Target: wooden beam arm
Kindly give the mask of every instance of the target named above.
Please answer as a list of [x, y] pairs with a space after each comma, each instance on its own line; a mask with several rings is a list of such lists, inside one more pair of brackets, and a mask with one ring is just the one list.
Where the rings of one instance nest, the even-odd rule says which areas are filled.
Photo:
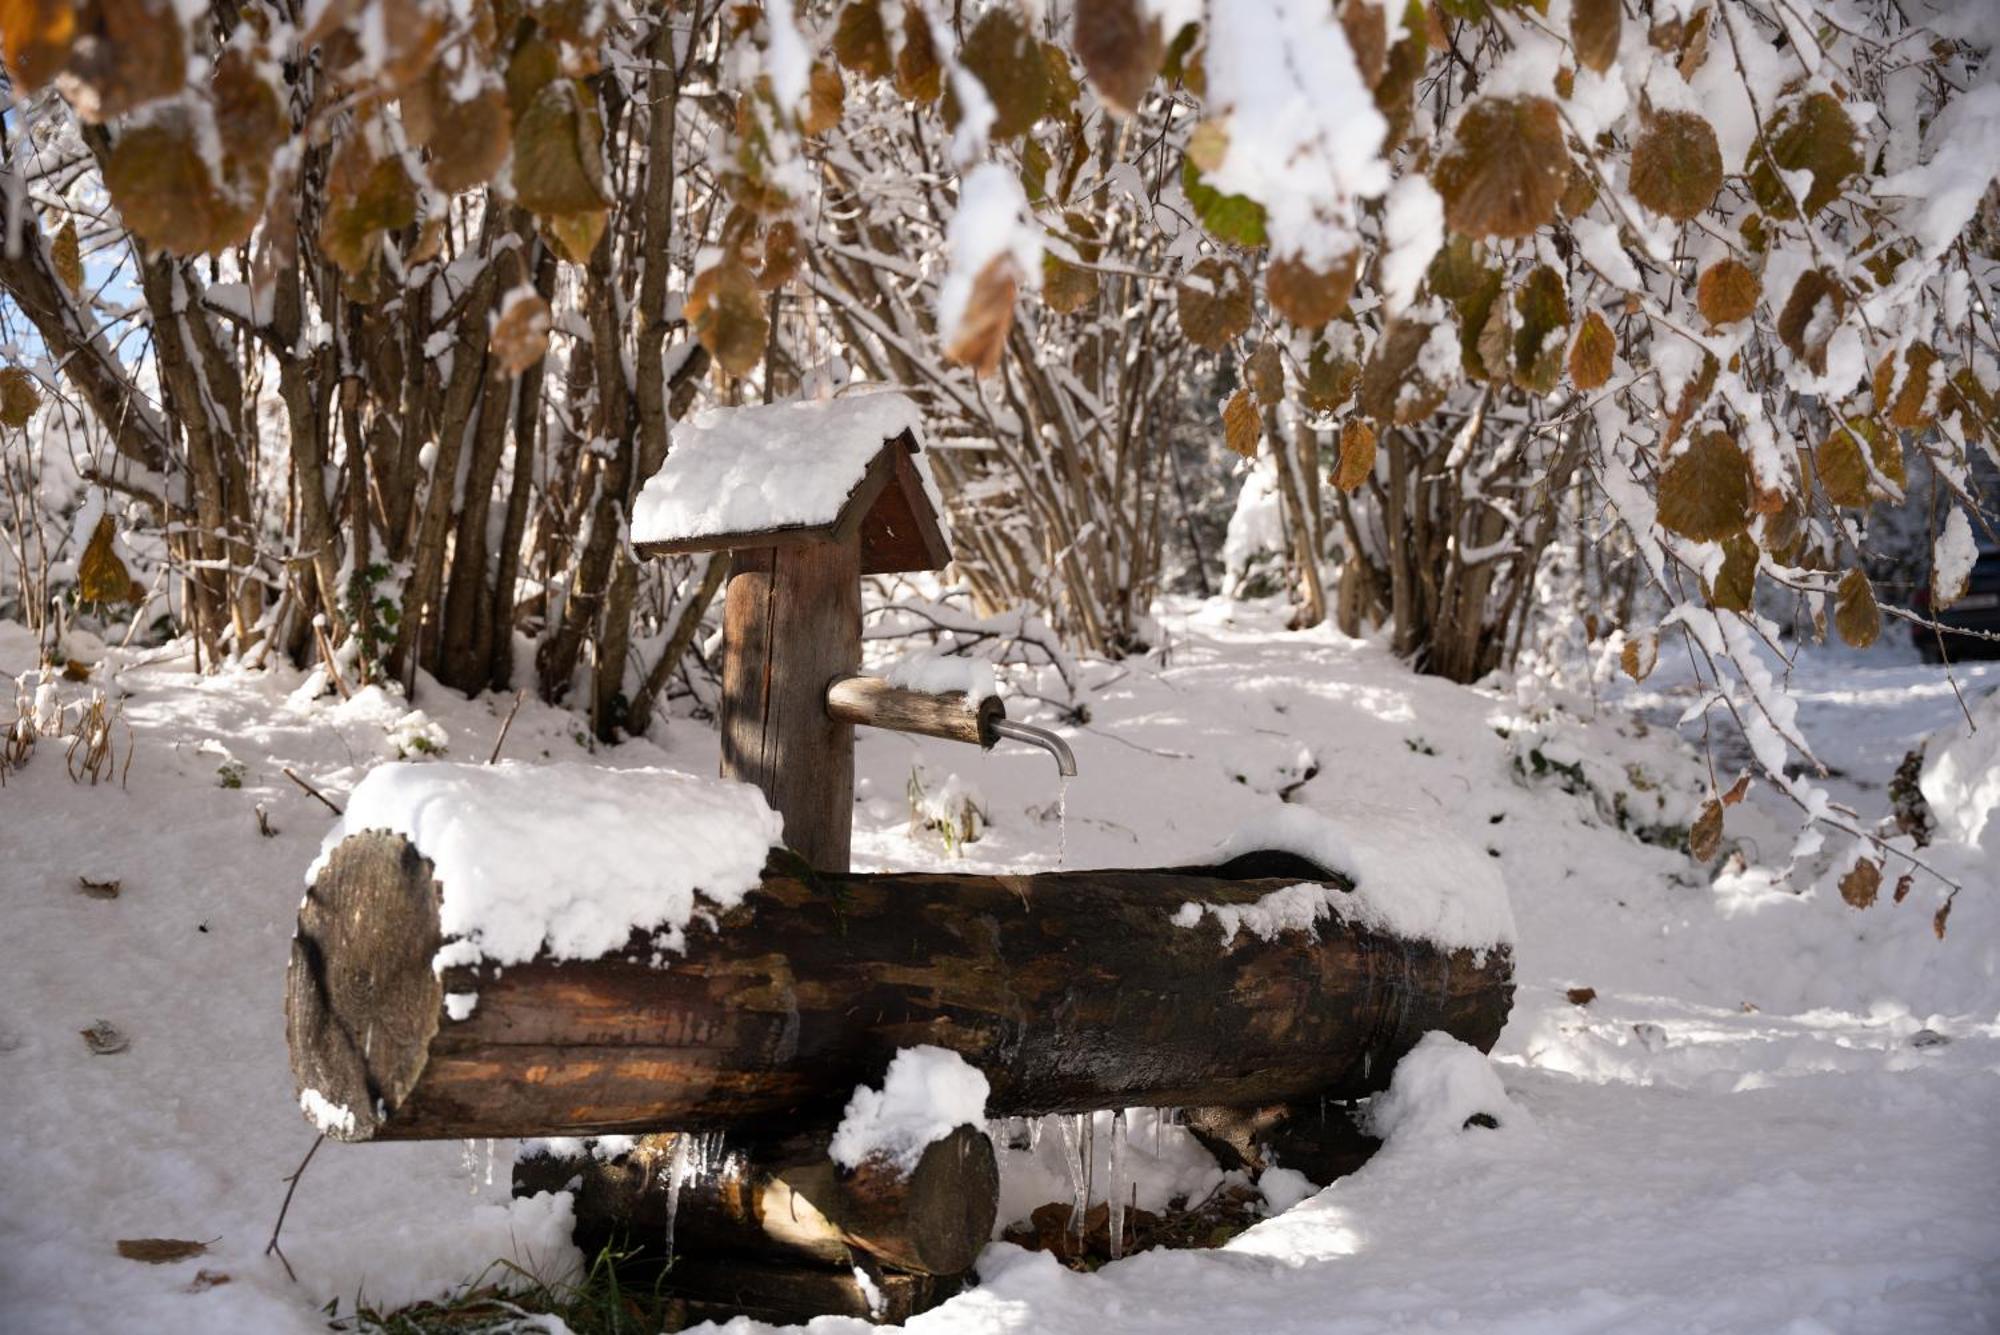
[[966, 692], [931, 693], [896, 686], [882, 678], [858, 673], [838, 676], [826, 687], [826, 713], [837, 722], [874, 727], [970, 743], [989, 750], [998, 739], [994, 724], [1007, 717], [1000, 697], [990, 695], [974, 701]]

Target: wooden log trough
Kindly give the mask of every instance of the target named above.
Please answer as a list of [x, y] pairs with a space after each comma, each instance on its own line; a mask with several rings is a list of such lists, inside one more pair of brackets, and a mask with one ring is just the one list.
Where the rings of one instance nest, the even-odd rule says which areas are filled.
[[[442, 892], [426, 859], [399, 836], [368, 831], [337, 846], [301, 907], [287, 982], [288, 1037], [299, 1088], [342, 1113], [331, 1125], [340, 1140], [596, 1135], [714, 1127], [775, 1115], [834, 1123], [857, 1086], [877, 1081], [898, 1049], [926, 1043], [957, 1051], [988, 1078], [990, 1116], [1075, 1112], [1130, 1106], [1250, 1106], [1366, 1095], [1385, 1087], [1396, 1060], [1432, 1029], [1489, 1050], [1505, 1022], [1512, 994], [1510, 951], [1451, 950], [1385, 935], [1329, 914], [1315, 929], [1225, 939], [1212, 916], [1186, 927], [1172, 921], [1181, 904], [1245, 905], [1306, 881], [1344, 893], [1344, 880], [1289, 853], [1249, 854], [1220, 867], [1058, 872], [1016, 876], [820, 873], [780, 853], [742, 904], [688, 930], [684, 951], [664, 959], [648, 937], [602, 959], [434, 969]], [[465, 1019], [447, 1014], [446, 994], [477, 994]]]
[[[1056, 734], [1008, 719], [997, 697], [920, 691], [861, 674], [861, 575], [942, 568], [950, 560], [909, 402], [893, 395], [841, 400], [757, 406], [675, 427], [674, 446], [635, 508], [632, 539], [640, 554], [729, 553], [721, 710], [722, 776], [756, 785], [782, 822], [782, 842], [740, 903], [687, 924], [671, 950], [644, 932], [598, 958], [495, 962], [444, 938], [442, 886], [424, 852], [399, 834], [358, 825], [324, 860], [300, 909], [287, 980], [287, 1034], [302, 1104], [322, 1129], [344, 1141], [638, 1135], [606, 1157], [527, 1157], [516, 1166], [516, 1191], [574, 1188], [582, 1242], [621, 1229], [672, 1240], [671, 1267], [656, 1281], [691, 1320], [739, 1313], [790, 1322], [829, 1312], [899, 1321], [955, 1294], [993, 1230], [999, 1187], [995, 1151], [983, 1127], [963, 1126], [927, 1147], [913, 1171], [834, 1164], [828, 1142], [858, 1086], [879, 1084], [899, 1050], [929, 1044], [956, 1052], [987, 1079], [989, 1118], [1172, 1106], [1225, 1166], [1259, 1173], [1276, 1160], [1325, 1181], [1362, 1163], [1375, 1144], [1332, 1105], [1385, 1089], [1398, 1059], [1433, 1029], [1488, 1051], [1506, 1022], [1513, 990], [1510, 949], [1452, 949], [1374, 929], [1339, 910], [1350, 883], [1292, 852], [1251, 852], [1220, 865], [993, 875], [850, 873], [854, 728], [882, 728], [991, 747], [1002, 738], [1043, 746], [1067, 775], [1075, 760]], [[1328, 908], [1310, 927], [1226, 932], [1219, 913], [1182, 914], [1183, 906], [1245, 907], [1317, 886]], [[674, 821], [675, 812], [647, 807], [616, 828], [546, 827], [548, 840], [618, 840], [634, 821]], [[757, 864], [754, 838], [735, 890]], [[737, 505], [778, 490], [783, 503]], [[799, 486], [770, 486], [790, 468]]]

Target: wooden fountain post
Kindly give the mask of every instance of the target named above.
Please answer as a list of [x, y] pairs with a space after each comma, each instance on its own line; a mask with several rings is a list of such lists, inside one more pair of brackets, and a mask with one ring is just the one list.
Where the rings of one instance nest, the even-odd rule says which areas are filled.
[[[648, 533], [634, 544], [643, 556], [708, 551], [731, 560], [723, 625], [722, 776], [755, 784], [783, 818], [786, 844], [819, 871], [848, 872], [852, 832], [854, 721], [828, 709], [828, 687], [859, 669], [861, 654], [860, 580], [866, 574], [942, 569], [951, 559], [933, 502], [914, 461], [920, 446], [908, 430], [881, 441], [855, 477], [830, 483], [848, 488], [840, 495], [817, 498], [822, 522], [758, 529]], [[675, 488], [681, 513], [710, 509], [697, 489], [714, 485], [720, 474], [690, 467], [678, 472], [673, 454], [650, 485]]]

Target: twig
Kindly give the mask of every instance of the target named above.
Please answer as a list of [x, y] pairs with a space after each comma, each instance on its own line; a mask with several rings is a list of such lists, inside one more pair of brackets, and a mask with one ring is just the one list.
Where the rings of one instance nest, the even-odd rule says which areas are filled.
[[286, 1180], [288, 1184], [272, 1234], [267, 1244], [264, 1255], [277, 1255], [292, 1282], [297, 1283], [296, 1274], [279, 1246], [279, 1239], [286, 1216], [300, 1180], [320, 1146], [327, 1139], [323, 1131], [318, 1135], [295, 1171]]
[[518, 691], [496, 739], [487, 762], [490, 765], [497, 763], [503, 745], [515, 716], [521, 707], [527, 693], [525, 688]]
[[325, 669], [343, 700], [351, 699], [351, 693], [336, 665], [332, 648], [326, 633], [323, 617], [316, 616], [313, 620], [312, 625]]
[[296, 785], [323, 804], [337, 816], [344, 815], [343, 809], [325, 796], [319, 789], [296, 773], [291, 767], [287, 766], [280, 771]]

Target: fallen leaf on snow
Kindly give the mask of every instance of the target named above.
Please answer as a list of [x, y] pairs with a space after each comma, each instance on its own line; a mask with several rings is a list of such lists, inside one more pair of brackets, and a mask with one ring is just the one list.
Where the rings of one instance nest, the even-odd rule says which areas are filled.
[[1568, 990], [1566, 994], [1568, 1000], [1573, 1004], [1579, 1006], [1585, 1006], [1594, 1001], [1597, 995], [1594, 988], [1586, 987], [1576, 987]]
[[89, 897], [100, 899], [115, 899], [120, 896], [122, 889], [122, 880], [115, 878], [96, 880], [79, 874], [77, 879], [80, 892]]
[[167, 1264], [205, 1254], [209, 1248], [207, 1244], [192, 1240], [164, 1238], [119, 1239], [117, 1246], [118, 1254], [124, 1258], [151, 1264]]
[[130, 1041], [118, 1028], [107, 1021], [99, 1019], [80, 1033], [93, 1055], [112, 1055], [129, 1049]]

